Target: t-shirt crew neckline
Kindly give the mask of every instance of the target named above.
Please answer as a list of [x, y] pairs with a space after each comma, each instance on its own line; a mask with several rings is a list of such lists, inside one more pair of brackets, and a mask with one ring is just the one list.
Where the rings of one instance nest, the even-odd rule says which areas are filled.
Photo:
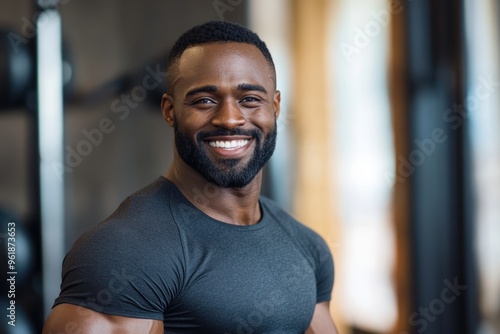
[[[269, 225], [270, 219], [267, 211], [265, 207], [262, 203], [261, 199], [259, 199], [259, 203], [261, 210], [262, 215], [261, 219], [258, 223], [251, 225], [237, 225], [224, 222], [213, 218], [209, 216], [190, 202], [178, 188], [175, 184], [165, 177], [164, 176], [160, 176], [157, 181], [163, 185], [167, 186], [175, 192], [175, 197], [174, 201], [179, 201], [197, 211], [200, 215], [204, 216], [205, 220], [202, 224], [213, 224], [218, 226], [222, 228], [234, 230], [245, 231], [252, 231], [261, 229]], [[171, 192], [169, 200], [172, 201], [172, 194]]]

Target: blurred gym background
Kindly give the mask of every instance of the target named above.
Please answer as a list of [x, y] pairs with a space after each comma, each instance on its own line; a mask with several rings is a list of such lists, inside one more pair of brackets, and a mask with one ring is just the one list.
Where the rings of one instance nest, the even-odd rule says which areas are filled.
[[[213, 19], [237, 22], [254, 30], [267, 42], [276, 63], [283, 104], [278, 126], [279, 136], [276, 154], [266, 168], [264, 192], [325, 238], [335, 257], [336, 271], [332, 311], [341, 333], [500, 333], [500, 76], [499, 61], [500, 4], [493, 0], [270, 0], [120, 0], [96, 1], [60, 0], [18, 1], [0, 0], [0, 178], [1, 314], [0, 333], [39, 333], [59, 289], [62, 258], [79, 235], [108, 216], [126, 196], [165, 173], [171, 160], [173, 131], [162, 120], [159, 107], [167, 54], [175, 39], [189, 27]], [[8, 222], [16, 225], [16, 327], [9, 326], [8, 237]]]

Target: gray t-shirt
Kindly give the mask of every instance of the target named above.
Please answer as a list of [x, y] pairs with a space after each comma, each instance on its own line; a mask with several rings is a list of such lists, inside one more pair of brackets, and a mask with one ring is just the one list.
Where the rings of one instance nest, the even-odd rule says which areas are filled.
[[[173, 183], [161, 177], [152, 184], [127, 198], [110, 217], [87, 232], [76, 241], [63, 263], [61, 292], [54, 305], [65, 303], [75, 304], [107, 314], [164, 321], [165, 333], [223, 333], [304, 333], [310, 323], [316, 303], [330, 300], [333, 282], [333, 261], [327, 246], [320, 236], [294, 219], [266, 197], [259, 198], [263, 214], [260, 223], [249, 226], [238, 226], [214, 220], [199, 210], [183, 196]], [[208, 190], [199, 194], [207, 200], [216, 200]]]

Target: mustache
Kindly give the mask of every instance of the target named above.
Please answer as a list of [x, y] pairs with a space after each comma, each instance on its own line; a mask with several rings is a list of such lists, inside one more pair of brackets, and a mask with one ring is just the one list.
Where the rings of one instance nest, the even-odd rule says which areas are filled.
[[262, 137], [262, 132], [256, 129], [250, 130], [246, 130], [238, 128], [229, 130], [220, 128], [221, 129], [217, 129], [209, 131], [203, 131], [198, 133], [197, 137], [197, 141], [200, 142], [209, 137], [222, 136], [232, 136], [234, 135], [249, 136], [256, 138], [259, 143]]

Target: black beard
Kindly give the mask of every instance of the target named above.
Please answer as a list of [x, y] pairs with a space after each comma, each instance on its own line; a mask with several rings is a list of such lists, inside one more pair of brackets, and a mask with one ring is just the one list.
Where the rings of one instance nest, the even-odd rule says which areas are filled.
[[[276, 144], [277, 132], [276, 119], [274, 127], [268, 135], [262, 141], [262, 133], [257, 130], [246, 131], [238, 128], [233, 130], [219, 129], [212, 131], [200, 132], [197, 136], [196, 143], [188, 137], [183, 135], [179, 130], [177, 124], [174, 120], [175, 142], [178, 153], [184, 162], [204, 176], [209, 182], [213, 182], [220, 187], [229, 188], [241, 188], [250, 183], [264, 166], [273, 154]], [[229, 136], [236, 135], [251, 136], [256, 142], [255, 149], [248, 163], [244, 166], [239, 167], [240, 158], [219, 159], [215, 165], [210, 159], [203, 141], [206, 138], [216, 136]]]

